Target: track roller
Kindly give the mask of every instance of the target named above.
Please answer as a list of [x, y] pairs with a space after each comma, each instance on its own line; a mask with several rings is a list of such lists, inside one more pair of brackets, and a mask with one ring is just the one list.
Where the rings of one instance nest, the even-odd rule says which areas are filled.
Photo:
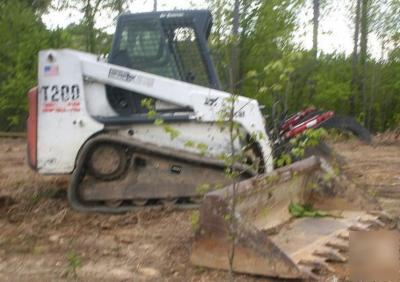
[[146, 199], [136, 199], [131, 201], [134, 206], [145, 206], [148, 202], [148, 200]]
[[108, 207], [112, 208], [116, 208], [122, 205], [123, 204], [123, 200], [111, 200], [109, 201], [105, 201], [105, 205]]
[[169, 207], [173, 206], [178, 202], [178, 198], [165, 198], [160, 200], [163, 205], [167, 207]]

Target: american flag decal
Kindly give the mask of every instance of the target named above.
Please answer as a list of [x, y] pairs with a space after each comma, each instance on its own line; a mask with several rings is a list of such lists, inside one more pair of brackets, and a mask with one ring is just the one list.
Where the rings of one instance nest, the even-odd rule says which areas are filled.
[[57, 76], [59, 74], [59, 70], [58, 65], [45, 65], [44, 70], [44, 76]]

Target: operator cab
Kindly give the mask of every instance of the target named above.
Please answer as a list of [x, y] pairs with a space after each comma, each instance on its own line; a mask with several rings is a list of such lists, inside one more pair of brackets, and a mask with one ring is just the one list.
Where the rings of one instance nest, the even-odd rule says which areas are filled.
[[[212, 27], [212, 17], [210, 12], [206, 10], [190, 11], [157, 12], [121, 15], [118, 19], [116, 32], [114, 36], [113, 44], [109, 59], [109, 63], [118, 65], [173, 79], [211, 88], [219, 89], [219, 81], [214, 67], [212, 63], [207, 41]], [[118, 88], [107, 86], [107, 96], [111, 105], [117, 113], [123, 116], [143, 113], [147, 111], [140, 103], [145, 97], [138, 93], [134, 93]], [[177, 106], [159, 106], [161, 111], [180, 111]]]

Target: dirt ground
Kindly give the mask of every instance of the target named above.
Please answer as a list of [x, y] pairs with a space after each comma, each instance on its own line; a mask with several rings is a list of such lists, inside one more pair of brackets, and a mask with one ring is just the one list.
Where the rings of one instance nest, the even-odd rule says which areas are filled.
[[[83, 214], [70, 210], [66, 198], [67, 177], [41, 176], [30, 170], [26, 163], [24, 139], [0, 139], [0, 281], [196, 281], [228, 281], [227, 272], [199, 268], [190, 264], [189, 259], [190, 249], [193, 238], [193, 232], [190, 218], [194, 211], [180, 211], [163, 209], [130, 213], [122, 215]], [[400, 142], [390, 138], [378, 137], [375, 146], [364, 145], [355, 140], [335, 142], [334, 147], [346, 160], [345, 170], [359, 186], [378, 198], [385, 209], [395, 215], [400, 215]], [[243, 275], [238, 277], [237, 281], [268, 281], [263, 278]]]
[[384, 210], [395, 217], [400, 217], [400, 136], [389, 134], [376, 136], [372, 146], [365, 145], [356, 140], [351, 140], [344, 142], [338, 142], [333, 145], [335, 151], [345, 158], [346, 162], [344, 166], [345, 172], [353, 182], [355, 182], [359, 188], [366, 190], [371, 196], [376, 197]]

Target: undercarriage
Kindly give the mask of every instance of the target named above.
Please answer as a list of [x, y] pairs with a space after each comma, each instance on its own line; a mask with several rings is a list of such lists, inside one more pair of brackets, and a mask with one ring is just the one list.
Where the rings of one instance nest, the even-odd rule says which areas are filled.
[[[213, 190], [224, 187], [232, 181], [225, 171], [226, 165], [224, 161], [200, 155], [157, 146], [133, 139], [129, 139], [111, 133], [107, 134], [101, 134], [89, 140], [83, 147], [79, 154], [77, 164], [71, 179], [68, 194], [71, 205], [76, 209], [82, 211], [105, 212], [124, 212], [137, 208], [157, 206], [174, 206], [180, 208], [193, 208], [197, 207], [204, 193]], [[239, 181], [248, 178], [257, 173], [250, 170], [248, 165], [238, 165], [234, 168], [242, 172]]]

